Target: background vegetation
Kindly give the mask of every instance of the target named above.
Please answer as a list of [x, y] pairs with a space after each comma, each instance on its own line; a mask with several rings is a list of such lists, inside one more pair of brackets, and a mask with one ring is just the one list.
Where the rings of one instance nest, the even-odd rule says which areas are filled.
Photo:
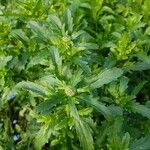
[[0, 150], [86, 150], [150, 150], [150, 70], [150, 0], [1, 0], [0, 3]]

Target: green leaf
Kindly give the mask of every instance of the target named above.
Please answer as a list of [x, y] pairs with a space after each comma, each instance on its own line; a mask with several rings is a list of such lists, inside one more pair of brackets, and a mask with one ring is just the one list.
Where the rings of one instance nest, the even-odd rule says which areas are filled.
[[46, 83], [47, 87], [52, 88], [52, 87], [60, 84], [62, 82], [56, 78], [55, 77], [51, 75], [46, 75], [48, 76], [45, 76], [41, 78], [40, 79], [41, 84], [43, 85], [44, 84], [45, 85]]
[[150, 108], [148, 108], [145, 106], [138, 103], [134, 103], [130, 106], [131, 108], [131, 109], [133, 112], [141, 114], [141, 115], [150, 119]]
[[42, 126], [38, 132], [37, 133], [35, 137], [34, 143], [35, 147], [36, 150], [41, 150], [42, 146], [47, 143], [50, 137], [52, 132], [50, 128], [49, 130], [49, 125], [45, 124], [47, 125]]
[[0, 58], [0, 69], [2, 69], [7, 65], [7, 61], [8, 63], [12, 58], [12, 56], [7, 56], [1, 55]]
[[71, 81], [71, 85], [74, 87], [79, 83], [82, 81], [83, 77], [83, 74], [82, 76], [83, 71], [82, 70], [78, 70], [80, 71], [75, 72], [73, 76], [72, 77]]
[[88, 74], [92, 73], [91, 72], [91, 70], [88, 64], [88, 62], [83, 60], [79, 58], [77, 58], [76, 60], [75, 58], [75, 63], [80, 66], [83, 71]]
[[35, 34], [37, 35], [38, 39], [42, 40], [40, 41], [45, 41], [46, 37], [47, 39], [46, 34], [48, 32], [35, 21], [30, 21], [29, 20], [28, 25]]
[[97, 98], [94, 98], [90, 96], [89, 97], [85, 96], [86, 97], [81, 96], [79, 97], [78, 98], [84, 101], [88, 104], [90, 105], [99, 112], [104, 115], [104, 117], [108, 120], [110, 120], [112, 116], [111, 113], [110, 109], [103, 104], [104, 103], [99, 102]]
[[123, 116], [123, 109], [121, 107], [113, 105], [111, 105], [107, 107], [109, 110], [112, 116]]
[[41, 64], [42, 65], [44, 61], [45, 63], [46, 59], [48, 62], [49, 53], [47, 51], [43, 51], [38, 53], [34, 56], [32, 57], [31, 58], [31, 59], [27, 66], [27, 70], [28, 69], [36, 65]]
[[148, 70], [150, 69], [150, 63], [142, 62], [138, 62], [134, 64], [131, 69], [135, 71], [139, 71]]
[[12, 36], [12, 37], [16, 38], [16, 39], [21, 41], [23, 44], [27, 45], [29, 43], [29, 39], [22, 30], [23, 29], [17, 29], [13, 30], [11, 34]]
[[126, 132], [122, 139], [122, 143], [123, 147], [125, 150], [128, 149], [130, 141], [130, 135], [127, 131], [127, 134]]
[[65, 15], [65, 20], [66, 26], [68, 31], [71, 32], [73, 31], [73, 17], [72, 17], [70, 9], [67, 9]]
[[137, 85], [133, 90], [131, 94], [131, 95], [135, 95], [136, 96], [142, 89], [147, 82], [148, 81], [143, 81], [137, 84]]
[[120, 79], [120, 83], [119, 90], [120, 93], [124, 93], [128, 87], [128, 85], [129, 79], [125, 77], [124, 77]]
[[55, 67], [60, 71], [61, 70], [62, 62], [62, 58], [60, 57], [58, 49], [54, 47], [52, 47], [48, 50], [50, 50], [50, 54], [51, 54], [52, 61]]
[[144, 53], [140, 53], [138, 54], [137, 55], [138, 59], [140, 59], [140, 61], [136, 63], [135, 62], [131, 68], [132, 70], [137, 71], [149, 70], [150, 68], [150, 56]]
[[48, 18], [51, 22], [51, 23], [60, 29], [62, 28], [62, 24], [60, 20], [57, 16], [51, 15], [49, 15]]
[[45, 115], [49, 114], [52, 110], [52, 108], [56, 106], [60, 101], [59, 98], [54, 98], [56, 97], [53, 98], [49, 100], [47, 100], [41, 103], [36, 107], [36, 111], [41, 114], [44, 115]]
[[20, 88], [31, 91], [35, 93], [41, 95], [39, 96], [43, 96], [47, 93], [47, 89], [46, 91], [45, 87], [42, 86], [32, 82], [28, 81], [23, 81], [19, 83], [18, 82], [17, 87]]
[[103, 71], [96, 76], [92, 78], [89, 79], [88, 83], [92, 82], [91, 84], [91, 88], [94, 89], [102, 87], [104, 84], [107, 84], [115, 80], [120, 77], [123, 73], [123, 70], [118, 68], [113, 68], [111, 69], [107, 69]]
[[78, 38], [80, 38], [78, 37], [85, 33], [85, 31], [81, 30], [80, 30], [76, 32], [73, 32], [71, 36], [72, 40], [74, 40]]
[[150, 148], [150, 136], [146, 136], [144, 137], [143, 137], [134, 141], [133, 142], [132, 144], [131, 142], [130, 149], [131, 150], [149, 150]]
[[150, 27], [148, 27], [145, 32], [145, 35], [150, 35]]
[[150, 55], [148, 55], [145, 53], [138, 53], [137, 55], [138, 59], [142, 61], [143, 62], [148, 63], [146, 64], [150, 64]]
[[69, 101], [68, 103], [70, 110], [71, 114], [73, 117], [75, 121], [75, 126], [77, 134], [78, 134], [81, 145], [82, 146], [84, 150], [94, 150], [93, 140], [90, 130], [89, 126], [84, 122], [83, 121], [83, 120], [79, 118], [81, 117], [79, 117], [77, 109], [75, 105], [72, 101]]
[[82, 47], [82, 49], [95, 50], [96, 50], [100, 47], [96, 44], [94, 43], [81, 43], [77, 46]]

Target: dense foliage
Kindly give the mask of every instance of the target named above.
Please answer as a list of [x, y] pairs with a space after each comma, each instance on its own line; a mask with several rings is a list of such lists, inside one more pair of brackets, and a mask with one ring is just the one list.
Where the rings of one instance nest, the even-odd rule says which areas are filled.
[[150, 150], [150, 55], [150, 0], [1, 0], [0, 3], [0, 150], [86, 150]]

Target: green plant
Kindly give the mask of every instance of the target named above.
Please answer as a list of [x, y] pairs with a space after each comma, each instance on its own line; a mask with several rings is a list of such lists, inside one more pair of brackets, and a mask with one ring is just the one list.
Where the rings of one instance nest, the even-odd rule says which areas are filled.
[[64, 1], [56, 0], [22, 0], [10, 1], [2, 0], [0, 3], [0, 103], [0, 150], [22, 150], [26, 149], [31, 150], [45, 150], [49, 149], [72, 150], [77, 150], [81, 149], [86, 150], [150, 150], [150, 130], [149, 126], [150, 122], [149, 84], [150, 78], [150, 52], [149, 37], [150, 33], [149, 20], [149, 0], [92, 0], [68, 0]]

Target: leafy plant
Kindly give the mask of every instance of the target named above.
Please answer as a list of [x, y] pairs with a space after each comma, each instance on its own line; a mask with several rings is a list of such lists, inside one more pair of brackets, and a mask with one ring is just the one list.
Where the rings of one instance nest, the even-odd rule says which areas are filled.
[[150, 117], [149, 88], [150, 65], [149, 22], [149, 1], [135, 0], [74, 0], [68, 0], [64, 1], [56, 0], [22, 0], [10, 1], [2, 0], [0, 3], [0, 90], [0, 150], [22, 150], [26, 149], [31, 150], [45, 150], [49, 149], [72, 150], [76, 150], [80, 149], [87, 150], [141, 150], [150, 150], [149, 138], [150, 134], [149, 121]]

